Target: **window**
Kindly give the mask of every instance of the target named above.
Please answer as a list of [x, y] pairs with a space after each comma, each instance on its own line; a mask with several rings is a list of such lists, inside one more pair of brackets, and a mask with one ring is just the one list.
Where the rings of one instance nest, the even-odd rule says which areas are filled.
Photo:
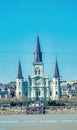
[[19, 92], [19, 96], [21, 96], [21, 92]]
[[55, 85], [57, 85], [57, 81], [56, 80]]
[[38, 97], [38, 92], [36, 92], [36, 97]]
[[56, 95], [58, 95], [58, 92], [56, 92]]
[[21, 90], [21, 83], [19, 81], [19, 90]]
[[44, 85], [46, 85], [46, 79], [44, 82]]
[[25, 96], [27, 96], [27, 92], [25, 92]]
[[50, 97], [52, 94], [50, 90], [50, 92]]
[[37, 70], [35, 68], [35, 75], [37, 75]]
[[40, 70], [38, 70], [38, 75], [40, 75]]
[[39, 97], [41, 93], [39, 90]]

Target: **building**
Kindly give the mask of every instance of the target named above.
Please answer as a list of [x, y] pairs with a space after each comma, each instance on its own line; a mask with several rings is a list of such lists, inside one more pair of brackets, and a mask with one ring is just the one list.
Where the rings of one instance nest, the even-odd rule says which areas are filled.
[[61, 92], [60, 81], [60, 77], [58, 65], [57, 58], [56, 59], [55, 69], [54, 72], [53, 79], [51, 87], [52, 94], [51, 98], [52, 96], [52, 99], [56, 99], [57, 100], [61, 98]]
[[2, 84], [0, 84], [0, 99], [3, 98], [7, 99], [8, 97], [8, 91], [6, 85]]
[[57, 100], [61, 98], [60, 80], [59, 70], [57, 61], [57, 57], [56, 60], [55, 69], [53, 79], [51, 83], [49, 80], [49, 79], [48, 75], [44, 74], [44, 63], [42, 57], [42, 53], [40, 45], [39, 37], [37, 34], [36, 49], [35, 47], [34, 57], [33, 66], [32, 64], [33, 68], [33, 75], [29, 75], [28, 77], [28, 81], [24, 81], [24, 78], [22, 74], [21, 64], [19, 60], [19, 63], [18, 72], [16, 80], [16, 95], [17, 99], [22, 99], [20, 100], [27, 99], [35, 100], [39, 99], [37, 100], [42, 100], [46, 99], [47, 100], [51, 99], [55, 99]]
[[77, 82], [70, 84], [68, 84], [68, 91], [69, 93], [68, 94], [69, 98], [76, 97], [77, 97]]
[[28, 97], [32, 99], [49, 99], [49, 94], [50, 96], [49, 91], [49, 79], [48, 75], [45, 75], [44, 72], [44, 64], [42, 58], [42, 54], [39, 41], [39, 37], [37, 35], [37, 39], [36, 48], [34, 54], [33, 70], [33, 75], [29, 76], [28, 79]]
[[62, 99], [68, 98], [68, 92], [69, 94], [68, 87], [68, 82], [66, 81], [60, 81], [61, 93]]
[[10, 82], [7, 84], [6, 84], [8, 92], [8, 98], [14, 98], [16, 94], [16, 82], [12, 81]]
[[18, 72], [16, 80], [16, 98], [22, 100], [26, 99], [27, 97], [26, 91], [28, 93], [26, 89], [27, 89], [28, 85], [27, 84], [25, 80], [24, 82], [24, 78], [22, 74], [22, 70], [20, 61], [19, 60]]

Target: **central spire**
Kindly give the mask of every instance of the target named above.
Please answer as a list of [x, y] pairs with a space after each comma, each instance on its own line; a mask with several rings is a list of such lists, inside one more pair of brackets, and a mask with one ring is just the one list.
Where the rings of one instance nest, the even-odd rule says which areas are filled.
[[58, 64], [57, 59], [56, 57], [56, 61], [54, 73], [54, 78], [59, 78], [60, 77], [59, 72]]
[[21, 79], [22, 78], [23, 78], [21, 65], [20, 60], [19, 62], [18, 71], [17, 78]]
[[42, 54], [40, 46], [39, 37], [37, 34], [36, 48], [36, 49], [34, 53], [34, 62], [42, 62]]

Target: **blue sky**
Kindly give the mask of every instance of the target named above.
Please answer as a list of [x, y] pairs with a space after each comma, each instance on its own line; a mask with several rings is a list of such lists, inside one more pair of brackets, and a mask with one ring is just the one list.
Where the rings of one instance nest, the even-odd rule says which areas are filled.
[[0, 2], [0, 82], [6, 83], [11, 81], [15, 81], [16, 79], [18, 67], [18, 63], [19, 59], [19, 57], [21, 61], [23, 74], [25, 79], [27, 80], [28, 75], [32, 74], [32, 64], [34, 57], [33, 53], [34, 53], [36, 42], [37, 31], [38, 31], [40, 40], [41, 48], [41, 49], [43, 53], [43, 58], [45, 69], [45, 73], [49, 75], [49, 79], [53, 77], [55, 61], [57, 54], [60, 73], [61, 77], [62, 75], [62, 80], [77, 80], [77, 4], [76, 0], [3, 0], [1, 1]]

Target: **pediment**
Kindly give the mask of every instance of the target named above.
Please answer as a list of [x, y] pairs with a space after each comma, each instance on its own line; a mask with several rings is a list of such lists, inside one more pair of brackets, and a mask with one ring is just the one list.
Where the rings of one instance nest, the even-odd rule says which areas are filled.
[[33, 79], [39, 80], [44, 78], [40, 76], [39, 76], [34, 76]]

